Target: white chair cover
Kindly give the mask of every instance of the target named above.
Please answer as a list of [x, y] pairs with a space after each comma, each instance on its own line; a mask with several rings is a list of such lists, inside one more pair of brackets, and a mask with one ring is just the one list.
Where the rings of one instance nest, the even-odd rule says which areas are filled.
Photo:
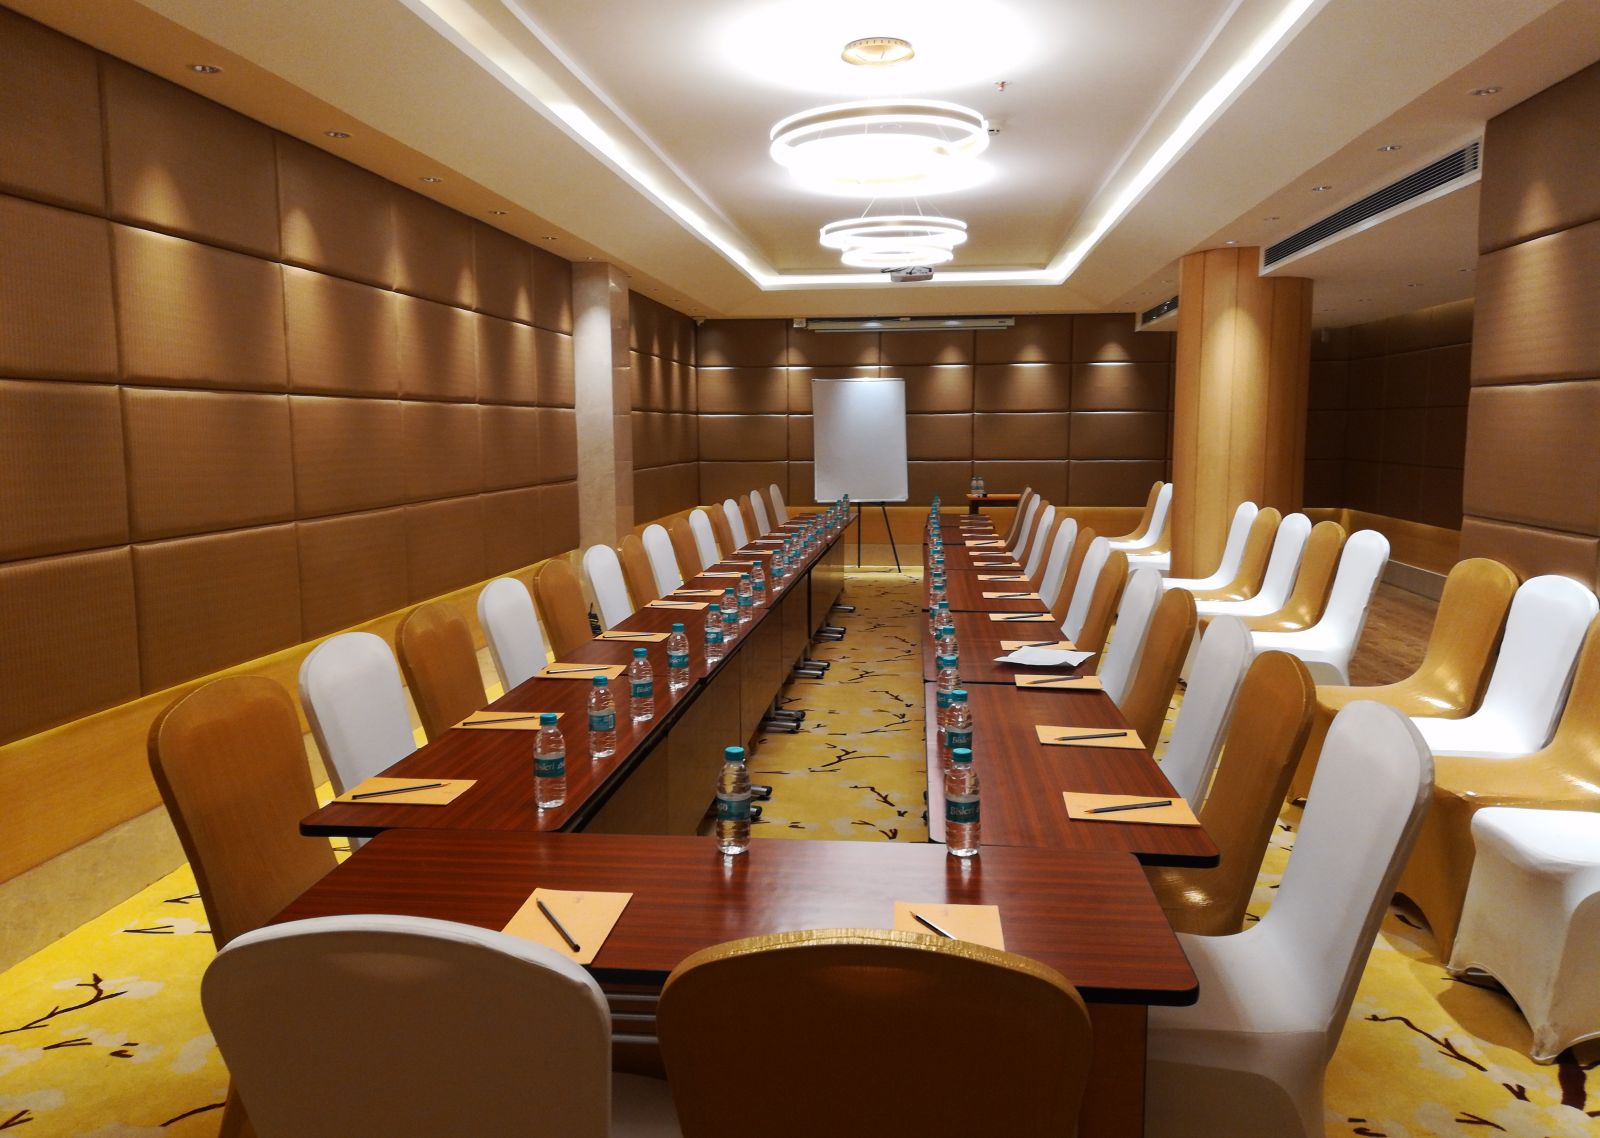
[[683, 581], [668, 531], [661, 525], [653, 523], [645, 527], [640, 538], [651, 567], [657, 591], [661, 596], [665, 596], [682, 585]]
[[736, 550], [744, 547], [750, 540], [750, 536], [746, 530], [741, 512], [735, 499], [729, 498], [724, 500], [722, 507], [731, 531]]
[[299, 674], [299, 695], [316, 744], [324, 759], [335, 791], [341, 794], [417, 750], [399, 668], [389, 645], [379, 636], [364, 632], [349, 632], [332, 637], [316, 647], [303, 661]]
[[501, 577], [490, 581], [479, 594], [477, 605], [478, 621], [484, 632], [495, 668], [503, 690], [508, 691], [535, 675], [548, 663], [546, 643], [529, 590], [521, 581], [514, 578]]
[[1020, 561], [1027, 548], [1033, 529], [1033, 524], [1039, 510], [1043, 503], [1042, 496], [1035, 494], [1028, 503], [1024, 511], [1022, 524], [1018, 531], [1015, 546], [1008, 549], [1008, 554], [1015, 560]]
[[1572, 578], [1545, 574], [1525, 581], [1514, 594], [1495, 667], [1477, 712], [1460, 719], [1417, 717], [1413, 719], [1434, 753], [1480, 757], [1516, 757], [1536, 751], [1547, 745], [1563, 707], [1587, 628], [1598, 610], [1595, 594]]
[[1164, 530], [1173, 492], [1172, 483], [1163, 483], [1157, 494], [1148, 527], [1140, 537], [1130, 539], [1112, 540], [1111, 545], [1114, 550], [1118, 549], [1131, 553], [1148, 550], [1157, 544]]
[[708, 568], [722, 559], [719, 551], [710, 517], [703, 508], [696, 508], [689, 513], [689, 524], [703, 568]]
[[756, 528], [758, 532], [752, 535], [752, 539], [763, 537], [772, 530], [769, 520], [765, 503], [759, 490], [752, 490], [748, 496]]
[[1335, 1049], [1388, 900], [1419, 827], [1432, 781], [1432, 759], [1414, 727], [1393, 708], [1362, 700], [1340, 711], [1330, 729], [1290, 860], [1271, 908], [1261, 921], [1232, 936], [1178, 935], [1199, 981], [1199, 1001], [1191, 1007], [1152, 1007], [1149, 1014], [1145, 1134], [1153, 1138], [1238, 1138], [1243, 1135], [1321, 1137], [1324, 1131], [1322, 1086], [1326, 1064]]
[[201, 995], [205, 1014], [258, 1138], [352, 1138], [357, 1135], [541, 1135], [586, 1138], [679, 1134], [665, 1081], [611, 1074], [611, 1025], [605, 998], [587, 971], [552, 950], [518, 937], [450, 922], [403, 916], [367, 915], [319, 918], [265, 927], [237, 937], [214, 958], [203, 977]]
[[789, 516], [783, 496], [777, 484], [773, 483], [769, 485], [768, 492], [772, 504], [773, 514], [776, 524], [780, 526], [786, 524], [789, 520]]
[[1248, 628], [1236, 617], [1223, 616], [1210, 620], [1193, 661], [1192, 675], [1161, 765], [1163, 773], [1194, 810], [1199, 808], [1209, 787], [1239, 688], [1254, 656]]
[[1168, 551], [1159, 553], [1137, 553], [1128, 555], [1130, 571], [1141, 568], [1153, 569], [1164, 577], [1171, 569], [1171, 553]]
[[1344, 546], [1323, 616], [1312, 628], [1293, 632], [1252, 632], [1255, 651], [1282, 650], [1301, 658], [1317, 683], [1348, 685], [1348, 664], [1360, 637], [1370, 606], [1370, 600], [1389, 557], [1389, 541], [1375, 530], [1361, 530], [1350, 536]]
[[1105, 692], [1117, 704], [1121, 704], [1137, 668], [1157, 601], [1162, 593], [1159, 574], [1147, 569], [1131, 575], [1122, 595], [1111, 640], [1103, 655], [1099, 675]]
[[1083, 560], [1062, 627], [1062, 633], [1068, 639], [1076, 639], [1081, 632], [1098, 578], [1111, 552], [1108, 539], [1098, 535], [1090, 544]]
[[1040, 593], [1044, 603], [1048, 606], [1053, 606], [1062, 587], [1067, 563], [1076, 540], [1078, 528], [1076, 520], [1069, 517], [1062, 522], [1051, 545], [1041, 582]]
[[1516, 1002], [1532, 1029], [1532, 1058], [1551, 1063], [1568, 1046], [1600, 1035], [1600, 846], [1600, 812], [1496, 807], [1476, 811], [1471, 826], [1477, 852], [1449, 967], [1455, 974], [1477, 969], [1496, 978]]
[[634, 610], [616, 552], [611, 546], [597, 544], [584, 551], [582, 562], [600, 611], [600, 618], [605, 628], [609, 629], [632, 614]]
[[1291, 594], [1312, 524], [1307, 516], [1301, 513], [1293, 513], [1282, 519], [1276, 533], [1261, 587], [1256, 596], [1246, 600], [1226, 601], [1197, 601], [1197, 614], [1202, 617], [1220, 615], [1243, 617], [1271, 615], [1281, 609]]
[[1043, 559], [1047, 540], [1050, 536], [1050, 530], [1056, 518], [1057, 510], [1053, 505], [1046, 505], [1040, 510], [1035, 523], [1034, 532], [1023, 568], [1023, 574], [1030, 578], [1036, 573]]
[[1197, 578], [1166, 578], [1164, 588], [1182, 587], [1197, 592], [1219, 588], [1231, 583], [1237, 575], [1251, 527], [1260, 509], [1255, 503], [1247, 501], [1240, 504], [1235, 510], [1218, 568], [1208, 576]]

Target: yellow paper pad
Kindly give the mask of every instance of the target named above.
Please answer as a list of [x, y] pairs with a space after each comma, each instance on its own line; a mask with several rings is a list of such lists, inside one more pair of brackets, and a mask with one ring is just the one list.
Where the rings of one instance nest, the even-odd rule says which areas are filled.
[[1019, 574], [1002, 574], [994, 575], [978, 574], [976, 578], [980, 581], [1009, 581], [1026, 582], [1027, 578]]
[[[371, 777], [332, 800], [339, 803], [401, 805], [448, 805], [475, 784], [475, 780], [438, 779], [418, 776], [405, 778], [391, 777]], [[443, 783], [443, 786], [406, 793], [385, 794], [379, 797], [357, 799], [356, 795], [402, 787], [431, 784], [435, 782]]]
[[986, 614], [992, 622], [1017, 623], [1044, 622], [1053, 622], [1054, 618], [1049, 612], [1037, 613], [990, 613]]
[[717, 589], [679, 589], [671, 593], [667, 599], [672, 599], [682, 597], [716, 597], [720, 598], [723, 594], [723, 590]]
[[1180, 796], [1172, 796], [1171, 805], [1160, 807], [1095, 814], [1087, 812], [1096, 807], [1116, 805], [1129, 802], [1158, 801], [1167, 796], [1157, 795], [1126, 795], [1062, 792], [1069, 818], [1079, 821], [1109, 821], [1167, 825], [1181, 825], [1198, 826], [1198, 821], [1186, 801]]
[[894, 911], [893, 930], [938, 935], [915, 920], [912, 914], [919, 914], [948, 932], [957, 939], [1004, 951], [1005, 944], [998, 906], [988, 905], [957, 905], [896, 901]]
[[1126, 729], [1125, 733], [1115, 737], [1064, 741], [1068, 736], [1097, 735], [1118, 729], [1104, 727], [1038, 725], [1036, 729], [1040, 743], [1054, 746], [1070, 746], [1115, 749], [1144, 749], [1144, 744], [1133, 729]]
[[658, 643], [666, 640], [670, 633], [647, 632], [607, 631], [595, 639], [606, 641], [646, 643]]
[[1004, 542], [997, 540], [983, 539], [985, 540], [966, 540], [965, 546], [971, 548], [1004, 548]]
[[1006, 599], [1029, 600], [1043, 600], [1039, 593], [1019, 591], [1018, 593], [986, 591], [982, 593], [983, 599]]
[[1038, 647], [1048, 649], [1066, 651], [1076, 651], [1076, 645], [1071, 640], [1059, 639], [1051, 642], [1003, 640], [999, 642], [1001, 649], [1009, 652], [1024, 647]]
[[742, 576], [742, 573], [738, 571], [730, 571], [722, 572], [706, 572], [695, 575], [700, 577], [717, 578], [732, 578], [736, 579]]
[[645, 607], [697, 611], [706, 609], [709, 602], [704, 602], [660, 600], [654, 600]]
[[[557, 890], [540, 888], [535, 890], [501, 931], [547, 947], [580, 964], [588, 964], [592, 962], [632, 898], [632, 893]], [[579, 951], [574, 952], [538, 907], [538, 901], [543, 901], [570, 936], [580, 945]]]
[[612, 680], [626, 671], [626, 665], [583, 665], [575, 663], [559, 661], [538, 672], [534, 678], [555, 679], [575, 679], [587, 682], [597, 675], [603, 675]]
[[1103, 690], [1103, 684], [1098, 676], [1033, 675], [1020, 675], [1015, 678], [1015, 686], [1019, 688], [1035, 688], [1041, 690]]
[[[493, 711], [481, 710], [473, 713], [460, 722], [454, 725], [452, 729], [481, 729], [538, 731], [540, 712], [505, 711]], [[562, 713], [557, 712], [558, 719]]]

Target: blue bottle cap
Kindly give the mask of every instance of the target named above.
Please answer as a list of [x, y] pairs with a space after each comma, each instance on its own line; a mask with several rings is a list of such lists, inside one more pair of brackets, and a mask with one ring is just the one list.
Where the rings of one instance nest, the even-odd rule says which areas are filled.
[[954, 748], [951, 752], [951, 756], [952, 762], [959, 764], [971, 763], [972, 759], [972, 751], [968, 748]]
[[595, 675], [593, 678], [593, 686], [598, 687], [604, 687], [608, 686], [609, 681], [607, 676], [603, 675]]
[[541, 727], [545, 727], [556, 726], [558, 721], [557, 713], [545, 712], [540, 715], [540, 723]]
[[676, 622], [671, 625], [671, 631], [674, 633], [679, 633], [684, 632], [685, 628], [684, 624], [680, 622]]
[[745, 762], [745, 748], [738, 746], [730, 746], [725, 748], [724, 755], [725, 762]]
[[635, 647], [632, 654], [635, 659], [643, 658], [647, 658], [647, 649], [643, 647]]

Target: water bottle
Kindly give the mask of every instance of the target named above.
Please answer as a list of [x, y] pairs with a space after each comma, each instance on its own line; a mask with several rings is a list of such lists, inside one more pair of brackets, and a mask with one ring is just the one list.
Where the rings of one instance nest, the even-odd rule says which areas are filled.
[[984, 477], [980, 474], [975, 477], [976, 487], [976, 493], [981, 497], [987, 496], [986, 486]]
[[751, 792], [749, 774], [745, 764], [745, 752], [743, 747], [726, 747], [724, 753], [724, 765], [719, 773], [716, 794], [716, 835], [719, 848], [724, 855], [744, 854], [749, 849], [750, 839]]
[[949, 603], [947, 599], [939, 601], [937, 605], [932, 611], [932, 616], [931, 620], [933, 632], [936, 640], [940, 637], [944, 629], [951, 629], [953, 634], [954, 619], [949, 610]]
[[970, 480], [969, 485], [969, 493], [976, 496], [981, 493], [980, 487], [982, 483], [980, 479], [975, 473]]
[[731, 645], [737, 638], [739, 634], [739, 613], [738, 604], [734, 594], [734, 590], [730, 588], [725, 588], [721, 603], [721, 612], [724, 640], [726, 644]]
[[719, 605], [711, 602], [705, 611], [704, 648], [708, 665], [723, 658], [726, 652], [723, 624]]
[[630, 707], [632, 720], [636, 723], [648, 721], [654, 717], [655, 707], [652, 666], [648, 658], [648, 651], [643, 647], [635, 647], [633, 651], [628, 673], [630, 692]]
[[944, 576], [942, 572], [936, 571], [932, 574], [929, 597], [930, 607], [936, 610], [941, 602], [946, 601], [946, 585]]
[[941, 734], [948, 724], [950, 708], [953, 702], [953, 693], [960, 688], [957, 658], [948, 656], [939, 656], [937, 660], [936, 687], [936, 720]]
[[762, 562], [758, 557], [753, 563], [750, 575], [753, 593], [753, 601], [756, 606], [764, 605], [767, 600], [767, 576], [764, 570]]
[[753, 618], [754, 594], [752, 578], [750, 572], [741, 573], [738, 584], [737, 600], [738, 618], [740, 623], [750, 623]]
[[687, 688], [690, 682], [689, 644], [683, 623], [673, 623], [666, 644], [669, 690], [678, 691]]
[[951, 693], [951, 703], [946, 713], [947, 720], [944, 732], [945, 750], [947, 756], [958, 748], [972, 749], [973, 725], [970, 707], [968, 703], [968, 694], [963, 688], [956, 688]]
[[603, 675], [597, 675], [593, 678], [588, 704], [589, 737], [591, 758], [600, 759], [614, 755], [616, 748], [616, 716], [614, 700], [607, 677]]
[[557, 725], [558, 718], [555, 713], [546, 712], [540, 715], [540, 726], [534, 742], [534, 780], [536, 805], [540, 810], [557, 808], [564, 804], [566, 793], [565, 743]]
[[977, 773], [972, 764], [971, 749], [963, 747], [952, 750], [951, 761], [944, 775], [945, 819], [945, 844], [950, 855], [965, 858], [978, 855], [980, 843], [979, 782]]
[[959, 649], [954, 624], [938, 631], [935, 637], [935, 656], [947, 656], [959, 660]]

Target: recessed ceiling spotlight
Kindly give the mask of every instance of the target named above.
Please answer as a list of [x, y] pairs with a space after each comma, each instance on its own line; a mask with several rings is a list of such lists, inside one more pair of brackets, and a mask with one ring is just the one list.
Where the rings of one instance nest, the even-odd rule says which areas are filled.
[[886, 66], [910, 60], [916, 54], [910, 41], [894, 37], [866, 37], [854, 40], [846, 44], [841, 53], [841, 58], [847, 63], [860, 66]]
[[507, 216], [508, 211], [501, 209], [492, 209], [487, 211], [490, 216]]
[[1472, 96], [1480, 97], [1496, 95], [1502, 91], [1501, 86], [1487, 86], [1479, 88], [1473, 89], [1468, 93]]
[[323, 134], [332, 139], [343, 140], [351, 138], [351, 133], [339, 130], [327, 130]]
[[1231, 246], [1237, 245], [1237, 240], [1229, 239], [1224, 241], [1224, 245]]
[[1279, 215], [1271, 215], [1261, 219], [1264, 221], [1269, 222], [1274, 222], [1281, 219]]
[[1331, 184], [1321, 184], [1311, 187], [1311, 192], [1316, 193], [1325, 192], [1333, 188]]
[[929, 195], [977, 185], [988, 172], [976, 159], [989, 145], [988, 124], [982, 113], [956, 104], [924, 100], [852, 102], [812, 108], [781, 120], [771, 128], [771, 158], [788, 169], [809, 189], [833, 195], [863, 197]]
[[223, 69], [218, 66], [201, 63], [194, 63], [189, 65], [189, 69], [194, 73], [206, 75], [212, 75], [221, 73]]
[[1386, 153], [1398, 151], [1402, 149], [1402, 144], [1386, 144], [1377, 148], [1378, 151]]
[[440, 183], [443, 181], [442, 177], [429, 175], [431, 176], [420, 176], [419, 181], [429, 184], [435, 184]]
[[554, 236], [544, 236], [539, 239], [549, 242], [553, 242], [559, 240], [559, 238]]

